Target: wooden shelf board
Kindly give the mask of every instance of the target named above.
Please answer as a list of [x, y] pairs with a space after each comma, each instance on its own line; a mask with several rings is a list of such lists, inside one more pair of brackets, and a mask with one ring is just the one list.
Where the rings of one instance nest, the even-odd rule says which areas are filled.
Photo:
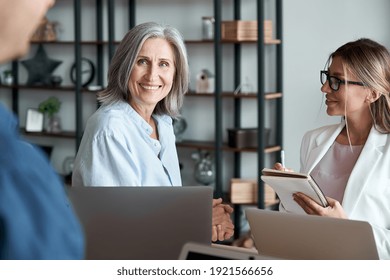
[[279, 92], [275, 92], [273, 93], [266, 93], [265, 95], [265, 99], [268, 100], [282, 98], [283, 96], [283, 94]]
[[[257, 43], [257, 40], [233, 40], [223, 39], [222, 38], [221, 43], [225, 44], [229, 44], [234, 43], [232, 44], [239, 43]], [[200, 39], [198, 40], [193, 39], [189, 40], [185, 40], [185, 43], [188, 44], [205, 44], [209, 43], [213, 44], [214, 42], [214, 40], [204, 40]], [[281, 40], [277, 39], [274, 39], [270, 40], [265, 40], [264, 43], [266, 45], [274, 45], [281, 44]]]
[[268, 147], [265, 149], [265, 153], [271, 153], [279, 151], [281, 151], [281, 146], [270, 146], [272, 147]]
[[26, 128], [21, 128], [20, 130], [22, 134], [27, 135], [25, 136], [43, 137], [49, 137], [68, 138], [75, 138], [76, 135], [74, 131], [64, 131], [57, 133], [38, 132], [28, 132], [24, 129]]
[[182, 148], [190, 148], [208, 150], [213, 150], [215, 149], [214, 142], [208, 141], [198, 141], [188, 140], [184, 140], [180, 142], [176, 142], [176, 146]]
[[189, 40], [185, 40], [185, 44], [213, 44], [214, 42], [214, 40], [209, 40], [195, 39], [191, 39]]
[[[255, 99], [258, 97], [257, 93], [241, 93], [235, 94], [232, 92], [223, 92], [221, 95], [222, 98], [241, 98], [245, 99], [246, 98], [251, 99]], [[284, 95], [283, 94], [279, 92], [266, 92], [263, 98], [267, 100], [280, 98]], [[201, 93], [189, 92], [185, 95], [191, 97], [215, 97], [214, 93]]]
[[[12, 89], [16, 89], [35, 90], [40, 90], [57, 91], [55, 90], [62, 91], [74, 91], [76, 90], [75, 86], [70, 86], [72, 85], [66, 86], [59, 86], [55, 87], [51, 86], [38, 86], [18, 85], [0, 85], [0, 88]], [[91, 90], [87, 89], [89, 88], [81, 88], [81, 91], [88, 92], [97, 92], [97, 90]], [[101, 89], [98, 90], [99, 92]]]
[[[55, 41], [32, 41], [31, 44], [36, 44], [55, 45], [72, 45], [76, 44], [76, 41], [75, 41], [68, 40], [70, 41], [64, 41], [59, 40]], [[80, 44], [83, 45], [101, 45], [108, 44], [108, 41], [103, 41], [92, 40], [88, 41], [81, 41]], [[117, 44], [119, 42], [114, 42], [114, 44]]]
[[[176, 146], [179, 148], [189, 148], [207, 150], [215, 150], [215, 143], [211, 141], [200, 141], [184, 140], [180, 142], [176, 142]], [[226, 151], [235, 152], [257, 152], [257, 148], [239, 148], [229, 147], [225, 142], [222, 147], [222, 150]], [[270, 153], [282, 150], [280, 146], [269, 146], [271, 147], [266, 147], [264, 151], [266, 153]]]
[[[40, 90], [47, 90], [54, 91], [52, 90], [69, 91], [75, 91], [75, 86], [70, 85], [53, 87], [51, 86], [39, 86], [17, 85], [0, 85], [0, 88], [11, 89], [15, 88], [16, 89]], [[235, 94], [231, 92], [223, 92], [221, 95], [222, 98], [226, 98], [249, 99], [257, 99], [257, 94], [255, 93]], [[193, 97], [210, 97], [214, 98], [215, 97], [214, 93], [201, 93], [189, 92], [184, 96]], [[268, 100], [280, 98], [284, 95], [279, 92], [268, 92], [264, 94], [264, 99]], [[82, 91], [89, 92], [97, 92], [104, 89], [104, 88], [97, 90], [90, 90], [87, 88], [81, 88]]]
[[[229, 40], [226, 39], [222, 40], [222, 43], [257, 43], [257, 40]], [[277, 39], [274, 39], [270, 40], [265, 40], [264, 43], [266, 45], [274, 45], [281, 44], [281, 40]]]
[[[279, 202], [280, 202], [279, 199], [276, 199], [272, 201], [265, 201], [265, 208], [268, 209], [272, 209], [277, 206], [278, 206]], [[234, 205], [240, 205], [253, 206], [257, 206], [257, 203], [231, 203]]]

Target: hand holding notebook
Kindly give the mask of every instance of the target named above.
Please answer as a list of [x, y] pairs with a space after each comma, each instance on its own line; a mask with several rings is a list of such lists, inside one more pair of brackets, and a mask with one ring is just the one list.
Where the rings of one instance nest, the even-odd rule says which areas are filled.
[[320, 205], [326, 207], [329, 205], [323, 192], [310, 175], [301, 173], [264, 168], [262, 171], [261, 179], [273, 188], [277, 194], [283, 206], [288, 212], [301, 213], [305, 213], [303, 209], [293, 200], [293, 194], [299, 192], [303, 193], [310, 197]]

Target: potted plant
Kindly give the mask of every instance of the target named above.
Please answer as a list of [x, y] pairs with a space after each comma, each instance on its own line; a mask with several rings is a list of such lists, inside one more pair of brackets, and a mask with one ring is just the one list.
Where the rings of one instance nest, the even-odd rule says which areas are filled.
[[38, 111], [44, 114], [46, 119], [46, 124], [45, 128], [47, 132], [56, 133], [54, 132], [59, 132], [61, 131], [60, 120], [55, 114], [59, 112], [61, 105], [61, 103], [57, 97], [49, 97], [49, 98], [39, 104]]

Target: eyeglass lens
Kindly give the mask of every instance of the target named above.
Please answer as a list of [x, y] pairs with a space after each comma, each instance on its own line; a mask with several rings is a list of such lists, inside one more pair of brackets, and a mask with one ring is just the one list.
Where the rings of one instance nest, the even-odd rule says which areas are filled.
[[328, 73], [329, 72], [323, 71], [321, 73], [321, 83], [324, 85], [328, 79], [329, 83], [329, 86], [333, 89], [331, 90], [337, 91], [339, 88], [340, 82], [337, 78], [330, 76], [330, 78]]

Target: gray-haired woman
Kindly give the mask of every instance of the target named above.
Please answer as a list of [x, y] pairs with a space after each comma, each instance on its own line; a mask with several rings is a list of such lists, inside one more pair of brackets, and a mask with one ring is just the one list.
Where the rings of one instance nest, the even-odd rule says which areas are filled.
[[[72, 181], [72, 185], [81, 186], [182, 186], [181, 178], [172, 123], [172, 118], [177, 117], [183, 102], [183, 98], [188, 89], [189, 77], [189, 70], [186, 49], [181, 35], [175, 28], [165, 25], [150, 22], [137, 25], [127, 33], [121, 42], [112, 60], [108, 74], [108, 85], [106, 89], [99, 93], [98, 98], [102, 105], [88, 120], [78, 153], [76, 157]], [[230, 206], [221, 204], [222, 200], [214, 200], [213, 216], [213, 240], [229, 238], [233, 235], [233, 225], [230, 218], [232, 210]]]

